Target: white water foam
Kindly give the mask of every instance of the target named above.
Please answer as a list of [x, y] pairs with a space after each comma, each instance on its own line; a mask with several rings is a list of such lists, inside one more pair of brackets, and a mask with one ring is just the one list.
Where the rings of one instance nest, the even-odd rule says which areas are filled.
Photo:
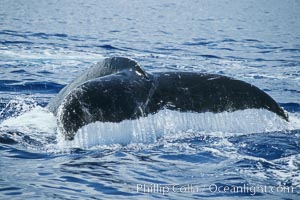
[[18, 116], [9, 118], [0, 123], [0, 134], [4, 134], [8, 133], [13, 140], [23, 145], [29, 149], [39, 150], [47, 148], [47, 145], [49, 145], [49, 141], [54, 141], [56, 137], [56, 131], [57, 127], [56, 118], [53, 114], [46, 109], [39, 106], [36, 106], [30, 110]]
[[43, 108], [39, 106], [37, 106], [31, 110], [20, 115], [16, 117], [9, 118], [1, 123], [0, 126], [2, 130], [13, 130], [21, 132], [29, 133], [34, 131], [35, 132], [40, 132], [52, 134], [55, 134], [56, 130], [56, 119], [54, 115], [49, 111], [45, 108]]

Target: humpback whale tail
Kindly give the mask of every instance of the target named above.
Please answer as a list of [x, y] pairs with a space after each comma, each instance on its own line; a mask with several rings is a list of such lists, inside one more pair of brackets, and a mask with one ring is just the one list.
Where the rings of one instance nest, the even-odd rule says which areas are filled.
[[148, 73], [144, 71], [138, 63], [130, 59], [121, 57], [108, 58], [94, 65], [77, 78], [71, 83], [60, 91], [58, 95], [49, 103], [48, 109], [56, 115], [67, 140], [73, 139], [77, 130], [86, 125], [97, 121], [106, 122], [120, 122], [127, 119], [136, 119], [140, 117], [155, 113], [163, 109], [177, 110], [184, 112], [209, 112], [218, 113], [226, 111], [231, 111], [249, 109], [265, 109], [275, 113], [287, 121], [288, 117], [282, 108], [267, 94], [251, 84], [224, 76], [191, 72], [166, 72]]

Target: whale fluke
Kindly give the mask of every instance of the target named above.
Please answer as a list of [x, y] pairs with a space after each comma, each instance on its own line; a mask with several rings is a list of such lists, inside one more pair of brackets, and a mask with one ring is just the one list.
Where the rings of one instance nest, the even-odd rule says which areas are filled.
[[248, 109], [265, 109], [275, 113], [288, 122], [288, 117], [282, 108], [267, 94], [258, 88], [248, 83], [228, 77], [219, 75], [193, 72], [164, 72], [148, 73], [135, 61], [127, 58], [119, 57], [107, 58], [88, 69], [71, 83], [61, 90], [58, 95], [51, 100], [48, 106], [49, 110], [57, 116], [61, 128], [67, 140], [72, 140], [76, 132], [83, 126], [97, 121], [106, 122], [120, 122], [127, 119], [135, 119], [155, 113], [163, 109], [177, 110], [183, 112], [212, 112], [217, 113], [227, 111], [232, 112], [232, 111]]

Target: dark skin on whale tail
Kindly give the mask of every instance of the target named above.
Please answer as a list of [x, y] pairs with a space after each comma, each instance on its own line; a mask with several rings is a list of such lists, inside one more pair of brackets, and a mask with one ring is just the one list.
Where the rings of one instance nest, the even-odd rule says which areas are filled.
[[142, 74], [144, 72], [136, 61], [127, 58], [121, 57], [114, 57], [110, 58], [107, 58], [100, 62], [93, 65], [87, 70], [68, 85], [61, 90], [50, 102], [47, 107], [52, 112], [56, 115], [57, 113], [58, 108], [61, 104], [64, 99], [72, 90], [81, 85], [87, 81], [92, 80], [96, 78], [102, 77], [123, 71], [136, 71]]
[[155, 113], [163, 109], [177, 110], [184, 112], [212, 112], [217, 113], [227, 111], [232, 112], [237, 110], [252, 109], [265, 109], [275, 113], [279, 116], [288, 121], [288, 116], [280, 106], [267, 94], [251, 84], [224, 76], [191, 72], [171, 72], [147, 73], [140, 67], [138, 63], [128, 58], [115, 57], [106, 59], [101, 62], [94, 65], [62, 90], [48, 105], [49, 110], [53, 112], [58, 117], [58, 121], [67, 140], [72, 140], [79, 129], [85, 125], [98, 121], [105, 122], [120, 122], [127, 119], [135, 119]]

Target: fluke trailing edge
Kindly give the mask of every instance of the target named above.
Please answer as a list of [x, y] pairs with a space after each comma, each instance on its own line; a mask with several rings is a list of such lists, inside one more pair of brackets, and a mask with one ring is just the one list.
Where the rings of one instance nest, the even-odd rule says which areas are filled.
[[247, 109], [265, 109], [275, 113], [287, 121], [288, 117], [280, 106], [267, 94], [251, 84], [224, 76], [192, 72], [168, 72], [148, 73], [144, 71], [138, 63], [130, 59], [121, 57], [108, 58], [94, 65], [60, 91], [58, 95], [49, 102], [48, 109], [56, 115], [67, 140], [72, 140], [77, 130], [83, 126], [97, 121], [106, 122], [120, 122], [126, 119], [135, 119], [158, 111], [164, 109], [178, 110], [184, 112], [212, 112], [216, 113], [226, 111], [231, 111]]

